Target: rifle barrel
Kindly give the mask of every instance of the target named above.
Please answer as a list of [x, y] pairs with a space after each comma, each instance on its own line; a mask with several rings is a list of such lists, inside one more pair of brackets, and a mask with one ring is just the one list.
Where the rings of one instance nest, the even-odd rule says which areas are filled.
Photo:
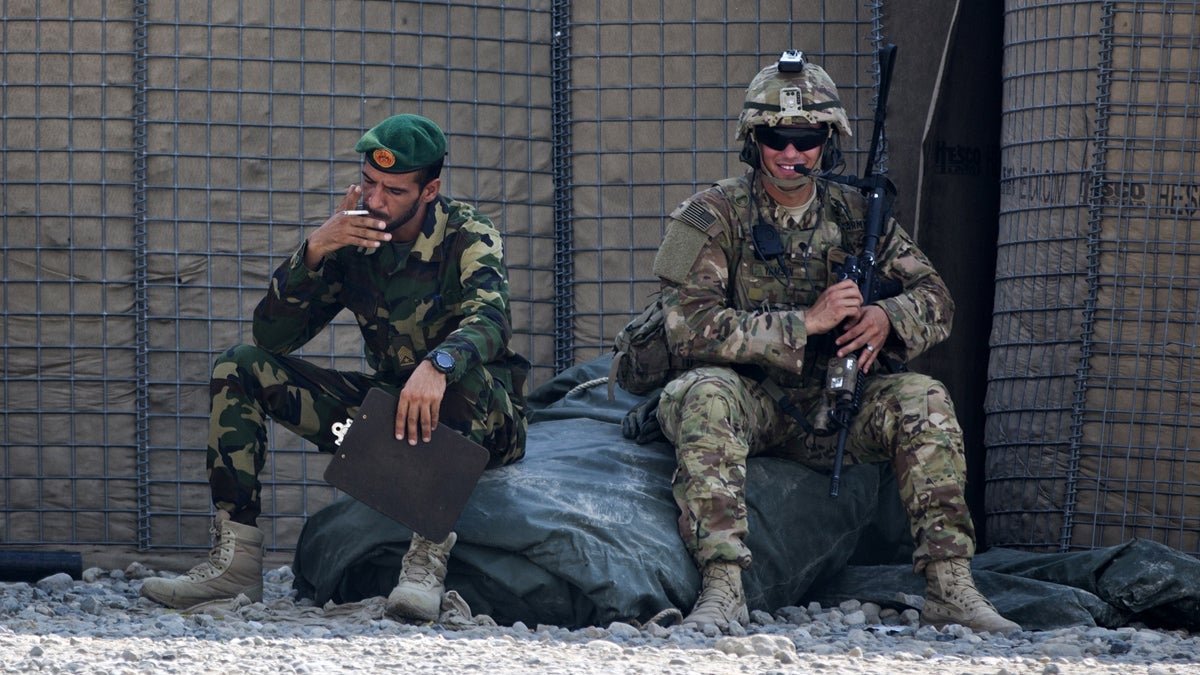
[[[885, 132], [885, 123], [888, 94], [895, 60], [896, 45], [888, 44], [879, 50], [878, 56], [880, 69], [879, 92], [876, 101], [872, 138], [861, 186], [870, 201], [868, 205], [868, 220], [864, 243], [864, 260], [863, 271], [859, 279], [859, 287], [863, 292], [864, 302], [869, 302], [874, 281], [876, 248], [885, 222], [891, 209], [891, 183], [883, 176], [874, 174], [875, 158]], [[851, 423], [859, 411], [865, 379], [865, 373], [860, 373], [857, 378], [848, 414], [838, 418], [838, 437], [830, 483], [830, 496], [836, 498], [840, 491], [841, 474], [845, 448]]]

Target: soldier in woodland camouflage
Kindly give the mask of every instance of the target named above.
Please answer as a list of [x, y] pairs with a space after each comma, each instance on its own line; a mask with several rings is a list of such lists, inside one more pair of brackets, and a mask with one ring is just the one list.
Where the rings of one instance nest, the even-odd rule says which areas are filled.
[[[268, 291], [254, 312], [253, 345], [236, 345], [218, 358], [213, 371], [208, 470], [219, 541], [208, 559], [178, 579], [147, 578], [142, 594], [179, 609], [244, 594], [257, 601], [262, 595], [262, 534], [255, 525], [261, 509], [260, 473], [264, 465], [267, 442], [265, 425], [268, 417], [326, 451], [334, 450], [339, 425], [352, 417], [370, 388], [378, 387], [399, 395], [395, 436], [414, 444], [429, 441], [433, 428], [443, 423], [491, 450], [490, 467], [511, 463], [524, 456], [527, 360], [510, 350], [511, 320], [501, 235], [487, 217], [471, 206], [438, 194], [447, 140], [431, 120], [407, 114], [390, 117], [366, 133], [354, 148], [364, 156], [361, 185], [351, 185], [335, 211], [273, 275]], [[415, 534], [398, 582], [387, 602], [388, 612], [400, 617], [428, 621], [438, 617], [448, 554], [456, 539], [452, 532], [444, 542], [433, 542]], [[350, 310], [359, 324], [371, 373], [335, 371], [289, 355], [313, 339], [342, 309]]]
[[907, 233], [893, 221], [886, 223], [877, 257], [877, 275], [900, 285], [900, 293], [866, 306], [854, 280], [838, 280], [837, 264], [862, 250], [866, 204], [862, 195], [818, 176], [839, 165], [838, 139], [851, 134], [835, 85], [821, 67], [806, 63], [784, 70], [776, 63], [763, 69], [748, 87], [736, 135], [744, 144], [742, 158], [750, 167], [746, 174], [721, 181], [685, 201], [670, 216], [654, 270], [661, 280], [668, 344], [676, 354], [700, 364], [666, 384], [657, 415], [663, 431], [676, 447], [678, 468], [674, 482], [681, 536], [702, 572], [702, 592], [685, 624], [721, 626], [748, 619], [740, 572], [753, 563], [746, 539], [745, 469], [748, 456], [772, 453], [822, 470], [831, 468], [836, 438], [818, 434], [783, 411], [773, 391], [780, 391], [811, 419], [821, 402], [828, 358], [863, 352], [860, 369], [870, 373], [860, 411], [849, 430], [846, 462], [890, 462], [895, 471], [916, 546], [913, 569], [927, 578], [924, 622], [936, 625], [959, 623], [977, 630], [1009, 632], [1020, 627], [1000, 616], [975, 587], [968, 567], [975, 548], [974, 531], [964, 497], [965, 465], [962, 433], [946, 388], [938, 381], [903, 369], [902, 364], [948, 337], [954, 306], [946, 285]]

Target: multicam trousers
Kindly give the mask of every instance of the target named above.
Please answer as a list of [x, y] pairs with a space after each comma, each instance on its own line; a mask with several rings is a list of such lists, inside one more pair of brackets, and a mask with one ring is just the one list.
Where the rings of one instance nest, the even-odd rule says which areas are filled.
[[[403, 385], [381, 381], [370, 375], [322, 368], [296, 357], [276, 355], [252, 345], [239, 345], [228, 350], [216, 360], [209, 389], [212, 398], [207, 463], [208, 475], [214, 506], [230, 513], [233, 521], [253, 525], [261, 510], [261, 484], [258, 477], [264, 465], [267, 442], [266, 421], [268, 417], [316, 446], [320, 451], [333, 452], [337, 442], [332, 426], [353, 417], [369, 389], [375, 386], [396, 394]], [[523, 406], [483, 367], [466, 373], [459, 381], [448, 386], [440, 412], [440, 422], [483, 445], [491, 454], [489, 468], [518, 461], [524, 454], [526, 423]]]
[[[724, 366], [702, 366], [689, 371], [666, 385], [657, 414], [664, 434], [675, 445], [678, 465], [674, 481], [674, 494], [681, 511], [678, 529], [689, 551], [699, 565], [716, 560], [736, 561], [748, 568], [752, 554], [743, 542], [748, 530], [745, 492], [746, 459], [760, 453], [787, 458], [817, 469], [831, 469], [837, 438], [808, 435], [754, 379], [747, 378]], [[932, 378], [914, 373], [873, 375], [867, 379], [861, 408], [849, 431], [844, 461], [848, 463], [892, 462], [915, 544], [914, 568], [919, 574], [930, 560], [974, 556], [974, 530], [964, 496], [966, 470], [961, 429], [945, 386]], [[809, 410], [816, 404], [820, 390], [790, 390], [799, 410]]]

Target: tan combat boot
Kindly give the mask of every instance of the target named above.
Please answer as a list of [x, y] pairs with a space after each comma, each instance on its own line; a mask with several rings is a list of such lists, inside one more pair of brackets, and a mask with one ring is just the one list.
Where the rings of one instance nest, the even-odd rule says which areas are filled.
[[730, 622], [736, 621], [744, 625], [748, 623], [749, 617], [741, 577], [742, 568], [737, 562], [715, 561], [705, 565], [702, 574], [702, 587], [700, 595], [691, 613], [683, 619], [683, 625], [703, 626], [711, 623], [723, 631], [727, 629]]
[[397, 586], [390, 593], [386, 602], [386, 609], [389, 614], [406, 619], [424, 621], [436, 621], [439, 617], [449, 554], [457, 539], [456, 534], [452, 531], [442, 543], [434, 542], [414, 533], [408, 552], [404, 556]]
[[969, 560], [964, 557], [929, 562], [925, 569], [926, 581], [925, 606], [921, 613], [921, 623], [941, 628], [949, 624], [957, 624], [968, 627], [977, 632], [983, 631], [1002, 634], [1022, 630], [1019, 625], [1002, 617], [990, 602], [976, 589], [971, 573]]
[[184, 575], [170, 579], [158, 577], [146, 578], [141, 589], [142, 596], [176, 609], [186, 609], [205, 602], [235, 598], [242, 593], [255, 603], [261, 601], [263, 590], [262, 564], [264, 534], [256, 527], [233, 522], [225, 511], [218, 511], [212, 531], [218, 539], [207, 560], [194, 567]]

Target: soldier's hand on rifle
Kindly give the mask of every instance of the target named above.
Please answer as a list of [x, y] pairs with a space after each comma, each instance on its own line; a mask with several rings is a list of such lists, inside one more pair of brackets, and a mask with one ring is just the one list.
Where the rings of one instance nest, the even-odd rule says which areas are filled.
[[805, 325], [808, 335], [818, 335], [827, 333], [849, 319], [857, 319], [862, 303], [862, 295], [856, 283], [848, 279], [839, 282], [825, 289], [814, 304], [805, 311]]
[[877, 305], [868, 305], [860, 310], [857, 316], [848, 322], [843, 333], [835, 341], [839, 348], [837, 355], [841, 357], [853, 353], [860, 353], [859, 367], [862, 372], [868, 372], [875, 361], [891, 330], [890, 321], [885, 311]]

